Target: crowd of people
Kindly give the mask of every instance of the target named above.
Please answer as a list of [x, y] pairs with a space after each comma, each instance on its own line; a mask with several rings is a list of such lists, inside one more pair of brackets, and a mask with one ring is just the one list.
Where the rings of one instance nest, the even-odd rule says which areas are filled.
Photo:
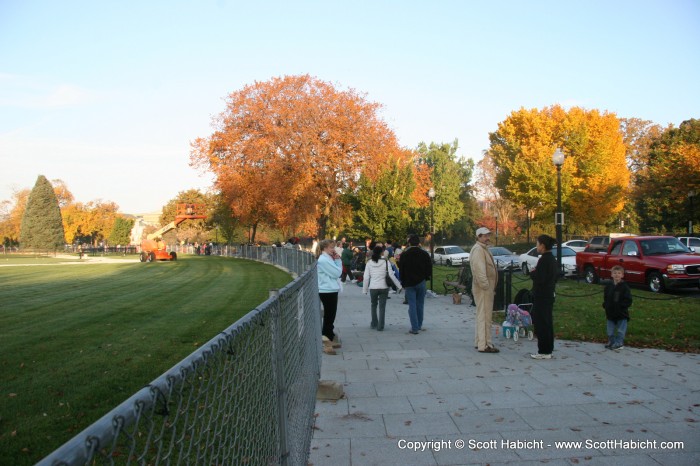
[[408, 315], [411, 326], [409, 334], [418, 334], [422, 329], [424, 303], [427, 290], [426, 281], [432, 277], [432, 261], [429, 254], [420, 246], [420, 238], [416, 235], [411, 235], [403, 246], [396, 242], [378, 242], [368, 238], [363, 246], [353, 246], [343, 238], [339, 241], [325, 240], [315, 245], [318, 251], [318, 280], [319, 294], [323, 309], [323, 326], [322, 335], [325, 353], [335, 354], [335, 349], [341, 345], [334, 331], [334, 323], [337, 310], [338, 295], [343, 284], [348, 282], [362, 286], [364, 293], [370, 295], [370, 328], [380, 331], [384, 331], [386, 303], [390, 292], [399, 293], [405, 291], [404, 303], [408, 305]]
[[[343, 238], [339, 241], [325, 240], [318, 243], [318, 287], [323, 310], [322, 332], [325, 352], [332, 355], [341, 345], [334, 328], [339, 293], [345, 282], [357, 283], [370, 297], [370, 329], [384, 331], [386, 303], [391, 292], [400, 293], [405, 290], [404, 304], [408, 304], [409, 334], [416, 335], [423, 331], [424, 304], [427, 291], [427, 282], [432, 276], [432, 261], [428, 252], [420, 246], [420, 237], [412, 234], [403, 246], [394, 242], [377, 242], [367, 238], [364, 247], [354, 246]], [[555, 286], [560, 275], [557, 263], [552, 253], [556, 240], [549, 235], [540, 235], [535, 243], [540, 257], [536, 267], [531, 270], [532, 288], [532, 320], [537, 338], [538, 352], [531, 354], [532, 359], [544, 360], [551, 359], [554, 346], [553, 307], [555, 298]], [[475, 233], [476, 244], [471, 249], [469, 261], [473, 277], [472, 291], [476, 307], [476, 322], [474, 340], [475, 349], [481, 353], [499, 353], [492, 340], [492, 315], [496, 287], [498, 282], [498, 269], [489, 248], [491, 231], [481, 226]], [[603, 307], [607, 318], [608, 349], [618, 350], [623, 347], [632, 298], [629, 288], [623, 280], [625, 270], [617, 265], [612, 272], [613, 281], [605, 287]]]

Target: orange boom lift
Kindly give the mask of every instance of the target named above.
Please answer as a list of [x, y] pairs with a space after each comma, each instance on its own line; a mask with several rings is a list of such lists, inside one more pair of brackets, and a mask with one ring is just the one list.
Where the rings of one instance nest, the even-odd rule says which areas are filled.
[[174, 252], [170, 252], [166, 251], [166, 244], [161, 240], [164, 234], [177, 228], [178, 225], [186, 220], [195, 219], [202, 219], [206, 218], [204, 204], [197, 204], [183, 203], [177, 205], [177, 211], [175, 220], [153, 233], [148, 235], [146, 239], [141, 242], [140, 262], [152, 262], [158, 260], [176, 260], [178, 255]]

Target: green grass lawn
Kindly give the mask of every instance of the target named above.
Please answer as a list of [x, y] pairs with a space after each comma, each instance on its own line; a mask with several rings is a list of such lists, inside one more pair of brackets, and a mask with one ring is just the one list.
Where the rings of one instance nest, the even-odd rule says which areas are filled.
[[211, 256], [186, 256], [175, 262], [140, 263], [135, 256], [133, 263], [110, 263], [75, 265], [50, 265], [38, 267], [0, 267], [0, 463], [18, 465], [35, 463], [205, 343], [268, 298], [268, 290], [281, 287], [292, 280], [289, 275], [274, 267], [248, 261]]
[[[700, 299], [669, 294], [657, 294], [632, 287], [633, 299], [625, 342], [626, 346], [642, 348], [657, 348], [680, 352], [700, 353], [700, 323], [698, 319], [700, 310]], [[604, 285], [590, 285], [572, 280], [562, 280], [557, 286], [557, 296], [554, 308], [554, 318], [555, 336], [560, 339], [599, 342], [603, 344], [607, 342], [605, 312], [602, 306]], [[527, 287], [532, 283], [528, 280]]]
[[[630, 319], [625, 340], [625, 346], [644, 348], [658, 348], [672, 351], [700, 353], [700, 298], [686, 297], [687, 292], [681, 292], [676, 295], [667, 293], [657, 294], [632, 287], [633, 304], [630, 310]], [[557, 285], [557, 296], [554, 308], [554, 318], [555, 336], [559, 339], [607, 343], [605, 312], [602, 307], [604, 285], [590, 285], [570, 279], [561, 279]], [[437, 293], [444, 294], [443, 281], [447, 274], [457, 275], [458, 267], [434, 266], [434, 288]], [[531, 288], [531, 280], [517, 271], [513, 275], [512, 286], [512, 298], [520, 288]], [[503, 312], [494, 314], [494, 322], [504, 322]]]

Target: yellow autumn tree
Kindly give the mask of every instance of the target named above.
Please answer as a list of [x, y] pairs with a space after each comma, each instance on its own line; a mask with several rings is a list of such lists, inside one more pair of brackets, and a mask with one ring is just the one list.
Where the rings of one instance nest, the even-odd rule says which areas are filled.
[[98, 200], [85, 203], [78, 202], [72, 203], [61, 209], [66, 240], [69, 243], [79, 242], [91, 244], [97, 246], [108, 237], [113, 227], [118, 210], [118, 206], [115, 202], [107, 201]]
[[567, 111], [557, 104], [543, 109], [521, 109], [510, 114], [490, 136], [491, 145], [488, 154], [492, 159], [496, 168], [496, 185], [501, 191], [504, 197], [525, 208], [542, 213], [553, 213], [556, 208], [557, 178], [556, 170], [552, 162], [552, 155], [558, 146], [567, 155], [562, 170], [562, 198], [563, 208], [572, 222], [588, 226], [603, 224], [623, 208], [629, 184], [630, 176], [625, 157], [625, 148], [618, 118], [614, 114], [575, 107]]

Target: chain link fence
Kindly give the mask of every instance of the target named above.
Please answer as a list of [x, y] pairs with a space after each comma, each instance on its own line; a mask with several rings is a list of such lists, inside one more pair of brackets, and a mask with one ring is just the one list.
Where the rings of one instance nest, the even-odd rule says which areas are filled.
[[316, 391], [320, 373], [321, 351], [320, 309], [314, 256], [296, 249], [243, 246], [230, 251], [230, 255], [267, 262], [291, 271], [296, 279], [281, 290], [272, 290], [269, 299], [38, 463], [43, 466], [112, 464], [143, 465], [266, 465], [270, 464], [303, 465], [307, 463], [312, 433]]

